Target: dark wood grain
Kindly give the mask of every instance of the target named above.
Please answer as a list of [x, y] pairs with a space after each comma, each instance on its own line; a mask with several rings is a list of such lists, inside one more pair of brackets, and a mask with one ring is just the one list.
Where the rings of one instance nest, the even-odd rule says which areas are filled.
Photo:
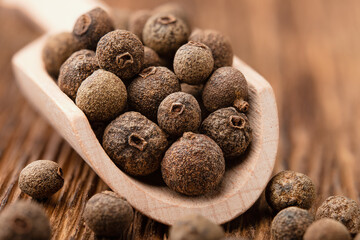
[[[180, 2], [190, 11], [194, 26], [217, 29], [230, 37], [236, 54], [265, 77], [274, 88], [278, 103], [280, 122], [280, 145], [275, 171], [290, 169], [308, 174], [316, 183], [319, 197], [313, 211], [326, 197], [336, 194], [342, 194], [359, 201], [360, 168], [357, 160], [360, 156], [360, 94], [360, 2], [356, 0], [336, 1], [338, 0], [302, 1], [272, 0], [266, 1], [238, 0], [217, 1], [185, 0]], [[28, 198], [18, 190], [17, 182], [18, 174], [25, 165], [37, 159], [50, 159], [58, 162], [63, 168], [65, 176], [65, 184], [61, 191], [43, 204], [50, 218], [53, 229], [53, 239], [95, 239], [89, 228], [85, 227], [81, 217], [84, 206], [89, 196], [108, 188], [57, 133], [26, 102], [17, 88], [11, 70], [10, 60], [13, 53], [41, 34], [29, 21], [16, 11], [0, 8], [0, 211], [8, 204], [20, 198]], [[223, 225], [227, 236], [249, 239], [269, 239], [269, 228], [272, 216], [262, 196], [251, 209], [242, 216], [228, 223]], [[136, 212], [134, 222], [123, 238], [127, 239], [165, 239], [169, 227], [153, 221]], [[166, 1], [107, 0], [108, 4], [132, 10], [153, 7]]]

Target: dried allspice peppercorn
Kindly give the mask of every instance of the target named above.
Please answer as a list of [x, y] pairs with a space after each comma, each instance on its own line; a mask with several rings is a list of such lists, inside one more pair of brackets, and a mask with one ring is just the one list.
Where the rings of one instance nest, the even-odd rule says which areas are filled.
[[154, 50], [148, 47], [144, 46], [144, 60], [143, 67], [144, 69], [149, 67], [152, 66], [159, 66], [164, 64], [163, 61]]
[[223, 67], [218, 69], [212, 74], [208, 80], [205, 85], [202, 93], [202, 97], [204, 105], [208, 111], [212, 112], [218, 109], [233, 106], [241, 112], [248, 112], [249, 105], [247, 101], [248, 97], [248, 87], [247, 82], [244, 76], [238, 69], [231, 67]]
[[211, 113], [205, 108], [201, 98], [204, 85], [203, 84], [197, 85], [190, 85], [185, 83], [181, 83], [181, 91], [193, 95], [197, 100], [199, 104], [201, 111], [201, 118], [204, 119]]
[[347, 227], [351, 234], [357, 234], [360, 230], [360, 208], [358, 204], [353, 200], [343, 196], [331, 196], [325, 200], [317, 210], [316, 215], [316, 219], [326, 218], [330, 218], [339, 221]]
[[271, 227], [271, 234], [273, 240], [302, 240], [306, 230], [312, 223], [314, 221], [314, 217], [306, 210], [296, 207], [290, 207], [280, 211], [275, 217], [272, 222]]
[[147, 21], [151, 16], [152, 15], [151, 11], [147, 10], [139, 10], [133, 13], [132, 13], [129, 19], [128, 26], [128, 30], [135, 34], [142, 42], [142, 35], [143, 29]]
[[214, 65], [214, 60], [210, 48], [204, 44], [197, 42], [191, 41], [186, 44], [180, 47], [175, 54], [174, 61], [173, 65], [176, 76], [183, 82], [194, 85], [200, 84], [204, 83], [212, 72]]
[[144, 27], [143, 32], [143, 41], [145, 45], [151, 48], [157, 52], [161, 56], [165, 56], [169, 57], [173, 57], [178, 48], [187, 42], [189, 34], [189, 29], [186, 23], [181, 19], [171, 14], [163, 13], [159, 13], [161, 14], [156, 14], [149, 18]]
[[158, 107], [165, 97], [172, 93], [177, 92], [181, 90], [179, 81], [174, 73], [165, 67], [150, 67], [145, 69], [140, 73], [138, 77], [133, 80], [128, 87], [129, 103], [136, 111], [138, 111], [150, 119], [156, 122]]
[[197, 99], [201, 99], [201, 96], [204, 85], [203, 84], [195, 85], [190, 85], [186, 83], [181, 83], [181, 91], [192, 95]]
[[225, 157], [236, 157], [241, 155], [245, 152], [249, 145], [252, 140], [252, 130], [249, 123], [248, 119], [245, 114], [237, 112], [235, 108], [231, 107], [219, 109], [212, 113], [202, 122], [200, 131], [204, 134], [210, 137], [219, 145], [223, 152]]
[[116, 30], [107, 34], [101, 38], [97, 46], [96, 54], [100, 67], [115, 74], [123, 80], [129, 80], [141, 71], [144, 58], [144, 48], [141, 42], [138, 37], [134, 34], [128, 31], [124, 30]]
[[310, 178], [304, 174], [292, 171], [282, 171], [277, 174], [273, 177], [268, 184], [265, 191], [266, 199], [270, 207], [275, 211], [279, 211], [290, 206], [294, 206], [305, 209], [310, 209], [316, 197], [316, 193], [315, 186]]
[[84, 49], [76, 52], [71, 55], [64, 63], [61, 67], [59, 76], [58, 81], [58, 85], [61, 90], [66, 94], [74, 101], [75, 101], [77, 91], [83, 81], [88, 77], [96, 70], [99, 68], [96, 57], [95, 56], [95, 52], [91, 50]]
[[328, 218], [323, 218], [312, 223], [307, 229], [303, 238], [305, 240], [350, 240], [352, 239], [350, 234], [347, 228], [341, 223], [335, 220]]
[[108, 121], [113, 119], [119, 115], [124, 109], [126, 105], [127, 99], [127, 93], [126, 88], [123, 82], [117, 76], [110, 72], [101, 69], [97, 70], [86, 79], [82, 82], [78, 90], [76, 98], [76, 104], [85, 114], [90, 121]]
[[211, 50], [213, 55], [214, 61], [214, 69], [226, 66], [232, 66], [233, 58], [233, 52], [231, 44], [228, 38], [219, 32], [212, 30], [205, 30], [195, 29], [189, 37], [189, 41], [194, 41], [203, 43], [208, 46]]
[[114, 192], [110, 191], [105, 191], [96, 194], [90, 198], [86, 204], [83, 215], [84, 220], [86, 224], [97, 236], [106, 237], [116, 237], [121, 236], [123, 232], [127, 230], [133, 221], [134, 215], [133, 209], [129, 203], [123, 198]]
[[0, 212], [0, 240], [51, 240], [51, 230], [49, 220], [41, 206], [34, 202], [22, 200], [18, 200], [17, 202], [13, 203]]
[[86, 48], [91, 50], [95, 50], [98, 42], [100, 38], [109, 32], [114, 30], [114, 24], [112, 20], [108, 14], [104, 10], [100, 8], [96, 8], [80, 16], [77, 20], [74, 26], [73, 30], [73, 34], [78, 41]]
[[131, 175], [138, 176], [142, 176], [147, 175], [155, 171], [159, 168], [162, 157], [168, 145], [165, 133], [154, 123], [138, 112], [126, 112], [110, 123], [105, 130], [103, 138], [103, 146], [105, 151], [109, 156], [122, 170]]
[[201, 195], [210, 192], [216, 188], [222, 180], [225, 170], [225, 162], [223, 154], [219, 146], [210, 138], [204, 135], [190, 132], [185, 132], [183, 136], [170, 146], [170, 147], [166, 152], [161, 164], [161, 169], [163, 178], [166, 184], [173, 190], [186, 195]]
[[196, 99], [192, 95], [182, 92], [177, 92], [169, 95], [162, 101], [158, 109], [157, 118], [158, 123], [161, 128], [171, 136], [181, 136], [185, 132], [197, 132], [199, 127], [201, 123], [201, 110], [199, 105]]
[[171, 14], [177, 17], [177, 18], [181, 18], [189, 27], [190, 25], [190, 20], [188, 14], [188, 13], [182, 6], [177, 3], [171, 2], [172, 3], [167, 3], [157, 6], [153, 11], [154, 14], [164, 13], [167, 14]]
[[62, 170], [57, 163], [49, 160], [38, 160], [33, 162], [28, 165], [20, 172], [18, 185], [21, 191], [34, 198], [40, 200], [45, 199], [49, 197], [61, 189], [64, 183], [63, 174]]
[[76, 40], [72, 34], [67, 32], [61, 33], [49, 36], [45, 43], [44, 47], [42, 51], [42, 57], [46, 71], [54, 78], [57, 79], [61, 66], [74, 52], [79, 50], [83, 48], [80, 42]]
[[176, 221], [174, 225], [170, 227], [169, 234], [169, 240], [219, 240], [223, 239], [224, 235], [224, 231], [222, 227], [212, 222], [206, 218], [200, 215], [189, 215], [182, 217]]

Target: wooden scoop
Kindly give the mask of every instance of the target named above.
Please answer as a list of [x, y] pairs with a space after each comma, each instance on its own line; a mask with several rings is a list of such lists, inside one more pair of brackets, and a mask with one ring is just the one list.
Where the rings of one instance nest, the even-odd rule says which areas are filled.
[[[275, 98], [271, 87], [267, 81], [238, 58], [234, 57], [234, 67], [238, 68], [245, 76], [249, 85], [249, 99], [250, 109], [248, 113], [248, 117], [253, 129], [253, 141], [246, 155], [240, 158], [237, 162], [229, 163], [223, 180], [219, 187], [213, 192], [204, 196], [190, 197], [179, 194], [171, 190], [160, 180], [149, 177], [140, 179], [131, 177], [120, 170], [109, 158], [96, 138], [84, 113], [60, 90], [55, 82], [45, 71], [41, 57], [41, 53], [46, 35], [28, 45], [13, 57], [13, 66], [18, 85], [26, 97], [49, 122], [71, 145], [92, 168], [108, 185], [111, 189], [127, 199], [132, 206], [147, 216], [162, 223], [171, 225], [181, 216], [196, 213], [200, 214], [219, 224], [229, 221], [243, 213], [253, 205], [264, 189], [271, 175], [274, 166], [278, 142], [278, 119]], [[70, 31], [77, 17], [99, 4], [94, 1], [52, 0], [7, 0], [6, 3], [16, 4], [47, 32], [58, 32], [64, 30]], [[102, 7], [107, 8], [102, 3]]]

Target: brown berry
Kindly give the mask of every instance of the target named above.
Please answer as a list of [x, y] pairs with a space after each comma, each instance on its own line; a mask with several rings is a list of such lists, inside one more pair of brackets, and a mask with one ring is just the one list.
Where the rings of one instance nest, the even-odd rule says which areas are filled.
[[131, 175], [138, 176], [142, 176], [147, 175], [155, 171], [159, 168], [162, 157], [168, 144], [165, 133], [154, 123], [149, 120], [138, 112], [126, 112], [111, 122], [105, 130], [103, 138], [103, 145], [104, 149], [109, 156], [122, 170]]
[[46, 41], [44, 47], [42, 51], [42, 57], [46, 71], [54, 78], [57, 79], [60, 69], [61, 65], [76, 51], [80, 50], [82, 47], [80, 43], [76, 40], [72, 34], [67, 32], [63, 32], [55, 35], [51, 35]]
[[249, 123], [248, 119], [245, 114], [239, 113], [232, 107], [225, 108], [219, 109], [212, 113], [202, 122], [201, 127], [201, 132], [211, 138], [219, 145], [223, 152], [225, 157], [236, 157], [241, 155], [245, 152], [252, 140], [252, 130]]
[[163, 62], [155, 51], [150, 48], [145, 46], [144, 49], [144, 62], [143, 67], [144, 69], [153, 66], [158, 66], [163, 65]]
[[159, 13], [161, 14], [156, 14], [149, 18], [144, 27], [143, 32], [143, 41], [145, 45], [151, 48], [157, 52], [161, 56], [173, 56], [179, 47], [186, 43], [189, 35], [189, 29], [185, 22], [181, 19], [171, 14], [163, 13]]
[[71, 55], [60, 68], [60, 72], [58, 80], [58, 85], [62, 91], [70, 97], [74, 102], [75, 100], [77, 91], [83, 81], [88, 77], [96, 70], [99, 68], [97, 61], [95, 57], [95, 52], [90, 50], [84, 50], [86, 49], [75, 52]]
[[136, 111], [138, 111], [150, 119], [156, 121], [158, 108], [161, 102], [170, 94], [181, 90], [179, 81], [173, 72], [168, 69], [164, 67], [150, 67], [145, 69], [140, 73], [138, 77], [133, 80], [128, 87], [129, 103]]
[[201, 85], [190, 85], [186, 83], [181, 83], [181, 91], [192, 95], [197, 99], [201, 99], [201, 95], [204, 85], [200, 84]]
[[305, 209], [310, 209], [316, 197], [315, 187], [312, 181], [309, 177], [304, 174], [292, 171], [282, 171], [277, 174], [273, 177], [268, 184], [265, 191], [266, 199], [270, 207], [275, 211], [279, 211], [290, 206], [294, 206]]
[[176, 223], [170, 228], [169, 233], [169, 240], [219, 240], [223, 239], [224, 235], [224, 231], [222, 227], [212, 222], [206, 218], [200, 215], [188, 215], [176, 221]]
[[123, 82], [115, 75], [110, 72], [100, 69], [97, 70], [85, 80], [83, 81], [78, 90], [76, 98], [76, 104], [85, 114], [90, 121], [106, 121], [114, 119], [117, 116], [123, 111], [126, 105], [127, 99], [127, 95], [126, 88]]
[[303, 239], [306, 240], [350, 240], [352, 239], [350, 234], [346, 227], [341, 223], [332, 219], [327, 218], [323, 218], [323, 219], [318, 220], [313, 223], [308, 227], [306, 231]]
[[347, 227], [351, 234], [355, 234], [359, 232], [360, 228], [360, 208], [358, 204], [353, 200], [343, 196], [332, 196], [327, 198], [318, 209], [316, 213], [316, 219], [326, 218], [330, 218], [339, 221]]
[[49, 220], [41, 206], [31, 201], [20, 200], [6, 207], [0, 214], [0, 240], [51, 240], [51, 230]]
[[201, 120], [201, 110], [199, 105], [196, 99], [192, 95], [185, 93], [181, 92], [177, 92], [169, 95], [162, 101], [158, 109], [157, 118], [158, 123], [161, 128], [170, 135], [175, 136], [181, 136], [185, 132], [191, 131], [196, 132], [200, 126]]
[[157, 6], [153, 11], [154, 14], [164, 13], [169, 14], [171, 14], [177, 17], [177, 18], [181, 18], [189, 27], [190, 25], [190, 20], [187, 12], [182, 6], [177, 3], [171, 2], [172, 3], [167, 3]]
[[247, 112], [249, 105], [247, 101], [248, 95], [248, 86], [246, 80], [244, 76], [240, 71], [235, 68], [231, 67], [223, 67], [218, 69], [211, 75], [209, 79], [206, 83], [203, 90], [202, 96], [203, 102], [205, 106], [208, 111], [212, 112], [218, 109], [233, 106], [241, 112]]
[[206, 136], [201, 134], [197, 134], [190, 132], [185, 132], [183, 136], [170, 146], [170, 147], [166, 152], [161, 165], [162, 176], [165, 182], [172, 190], [188, 195], [201, 195], [210, 192], [216, 188], [222, 180], [225, 170], [225, 161], [221, 149], [213, 140]]
[[174, 58], [174, 71], [178, 78], [183, 82], [194, 85], [200, 84], [206, 81], [209, 76], [213, 70], [214, 62], [210, 48], [201, 43], [191, 41], [186, 44], [180, 47], [177, 51]]
[[233, 52], [231, 44], [228, 38], [222, 34], [216, 31], [212, 30], [203, 30], [197, 29], [193, 31], [189, 38], [189, 41], [194, 41], [203, 43], [211, 49], [214, 60], [214, 69], [226, 66], [232, 66], [233, 58]]
[[97, 236], [110, 237], [114, 237], [121, 236], [123, 232], [127, 230], [133, 221], [134, 215], [133, 209], [129, 203], [123, 198], [114, 192], [110, 191], [105, 191], [96, 194], [90, 198], [86, 204], [83, 215], [84, 220], [86, 224]]
[[49, 160], [38, 160], [33, 162], [28, 165], [20, 172], [18, 185], [21, 191], [34, 198], [40, 200], [48, 198], [61, 189], [64, 183], [63, 174], [62, 170], [57, 163]]
[[275, 217], [272, 222], [271, 227], [271, 234], [273, 240], [302, 240], [306, 230], [312, 223], [314, 220], [313, 216], [306, 210], [296, 207], [290, 207], [280, 211]]
[[144, 48], [140, 40], [132, 33], [128, 31], [124, 30], [116, 30], [107, 34], [101, 38], [98, 44], [96, 51], [96, 56], [98, 60], [100, 67], [115, 74], [123, 80], [129, 80], [141, 71], [144, 58]]
[[201, 111], [201, 119], [205, 119], [210, 113], [205, 107], [203, 103], [201, 98], [202, 96], [202, 92], [204, 85], [200, 84], [201, 85], [190, 85], [185, 83], [181, 83], [181, 91], [193, 95], [197, 100], [199, 104]]
[[91, 50], [95, 50], [98, 42], [100, 38], [109, 32], [114, 30], [114, 24], [112, 20], [108, 14], [104, 10], [100, 8], [96, 8], [80, 16], [77, 20], [74, 26], [73, 30], [73, 34], [78, 41], [81, 42], [84, 47]]
[[128, 30], [135, 34], [142, 42], [142, 34], [144, 26], [147, 21], [151, 16], [151, 11], [147, 10], [139, 10], [133, 13], [132, 13], [129, 19], [128, 26]]

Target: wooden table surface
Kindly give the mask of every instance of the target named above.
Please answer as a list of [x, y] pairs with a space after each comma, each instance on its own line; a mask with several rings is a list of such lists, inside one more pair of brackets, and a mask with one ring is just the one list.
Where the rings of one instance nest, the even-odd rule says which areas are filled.
[[[193, 18], [194, 26], [217, 29], [228, 35], [232, 41], [235, 53], [265, 77], [273, 86], [277, 99], [280, 121], [280, 142], [275, 172], [285, 169], [295, 170], [308, 174], [316, 184], [319, 196], [316, 206], [328, 196], [338, 194], [345, 195], [359, 201], [360, 167], [356, 160], [360, 157], [360, 57], [360, 2], [356, 0], [339, 1], [335, 0], [306, 0], [298, 1], [276, 0], [261, 1], [243, 0], [220, 0], [202, 1], [185, 0], [180, 2], [188, 8]], [[65, 176], [65, 184], [61, 191], [42, 204], [50, 217], [53, 230], [53, 239], [95, 239], [89, 228], [85, 227], [81, 217], [84, 206], [90, 196], [108, 188], [74, 151], [23, 98], [15, 83], [11, 68], [10, 60], [13, 53], [41, 34], [32, 24], [17, 11], [0, 8], [0, 210], [10, 203], [20, 198], [27, 198], [17, 187], [17, 178], [22, 168], [35, 159], [50, 159], [58, 162], [63, 168]], [[243, 215], [223, 226], [226, 231], [226, 236], [241, 239], [269, 239], [269, 228], [272, 216], [262, 196], [256, 204]], [[134, 221], [126, 236], [127, 239], [166, 239], [168, 227], [156, 222], [136, 212]], [[132, 10], [153, 7], [165, 1], [127, 0], [108, 0], [109, 4]]]

